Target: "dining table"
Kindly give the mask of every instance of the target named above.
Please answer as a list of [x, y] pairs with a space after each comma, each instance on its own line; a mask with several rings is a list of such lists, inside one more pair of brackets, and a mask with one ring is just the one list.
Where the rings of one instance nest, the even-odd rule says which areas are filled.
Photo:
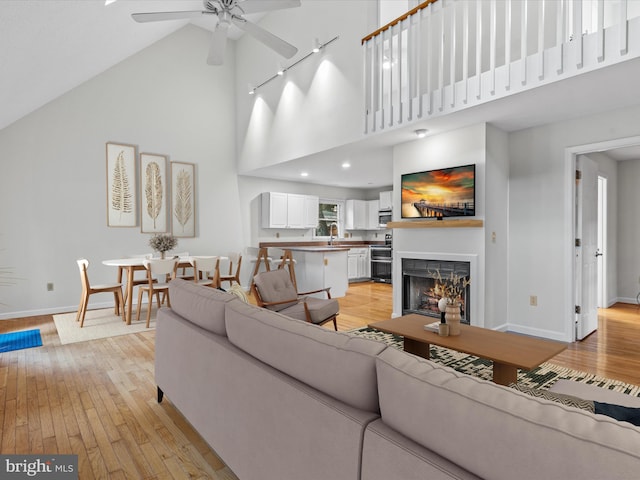
[[[126, 277], [125, 304], [124, 308], [125, 316], [125, 321], [127, 325], [131, 325], [133, 297], [134, 277], [135, 271], [146, 270], [144, 263], [145, 258], [139, 257], [133, 257], [131, 258], [124, 258], [103, 260], [102, 264], [108, 266], [118, 267], [117, 283], [122, 283], [122, 279], [123, 271], [126, 271]], [[187, 268], [192, 267], [191, 261], [194, 256], [180, 256], [178, 260], [178, 268]], [[229, 257], [219, 256], [215, 256], [220, 260], [225, 260]], [[214, 280], [219, 278], [219, 272], [216, 270]], [[219, 280], [214, 282], [214, 286], [218, 286]]]

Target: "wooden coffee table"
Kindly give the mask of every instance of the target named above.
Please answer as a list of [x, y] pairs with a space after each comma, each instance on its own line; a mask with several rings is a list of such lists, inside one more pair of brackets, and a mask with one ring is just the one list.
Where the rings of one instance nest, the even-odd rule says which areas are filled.
[[408, 352], [428, 359], [430, 355], [430, 344], [436, 345], [483, 358], [493, 361], [493, 381], [498, 384], [507, 385], [517, 381], [517, 369], [531, 370], [553, 357], [567, 348], [567, 344], [523, 335], [508, 333], [461, 324], [461, 335], [443, 337], [434, 332], [424, 330], [424, 325], [433, 322], [432, 318], [416, 314], [412, 314], [367, 325], [374, 329], [404, 337], [404, 350]]

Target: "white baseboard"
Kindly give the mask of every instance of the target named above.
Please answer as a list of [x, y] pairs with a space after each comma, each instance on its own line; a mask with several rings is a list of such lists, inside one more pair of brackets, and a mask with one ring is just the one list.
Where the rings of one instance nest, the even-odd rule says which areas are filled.
[[[53, 315], [63, 313], [77, 312], [78, 308], [78, 305], [71, 306], [55, 307], [43, 309], [22, 311], [5, 313], [6, 314], [0, 314], [0, 320], [4, 320], [20, 318], [43, 315]], [[101, 302], [99, 303], [90, 303], [87, 310], [91, 310], [107, 308], [114, 308], [114, 302]], [[137, 301], [131, 306], [134, 308], [131, 310], [135, 312], [137, 306]], [[144, 305], [148, 303], [146, 299], [143, 299], [142, 304]]]

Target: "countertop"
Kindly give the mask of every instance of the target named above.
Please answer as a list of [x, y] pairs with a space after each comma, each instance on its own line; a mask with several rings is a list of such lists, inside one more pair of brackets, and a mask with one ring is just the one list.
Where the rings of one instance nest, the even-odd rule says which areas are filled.
[[360, 248], [367, 248], [371, 245], [383, 245], [385, 244], [384, 240], [378, 241], [371, 241], [357, 240], [353, 241], [347, 240], [339, 240], [334, 241], [333, 245], [329, 245], [327, 241], [288, 242], [259, 242], [259, 248], [276, 248], [293, 250], [295, 248], [317, 248], [334, 249], [339, 248], [343, 249]]
[[321, 253], [338, 252], [347, 251], [355, 247], [343, 246], [333, 246], [328, 245], [324, 246], [301, 246], [283, 247], [288, 250], [302, 252], [316, 252]]

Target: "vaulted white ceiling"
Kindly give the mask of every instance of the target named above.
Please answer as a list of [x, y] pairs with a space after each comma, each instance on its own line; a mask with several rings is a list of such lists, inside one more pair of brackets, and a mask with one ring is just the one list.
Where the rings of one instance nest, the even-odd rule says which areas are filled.
[[[203, 10], [202, 0], [120, 0], [107, 6], [104, 0], [0, 0], [0, 130], [15, 121], [187, 24], [187, 20], [179, 20], [139, 24], [130, 17], [134, 12]], [[212, 30], [216, 21], [214, 16], [192, 21], [195, 25]], [[242, 32], [233, 27], [229, 37], [237, 39]], [[254, 21], [260, 18], [260, 14], [246, 16]]]

